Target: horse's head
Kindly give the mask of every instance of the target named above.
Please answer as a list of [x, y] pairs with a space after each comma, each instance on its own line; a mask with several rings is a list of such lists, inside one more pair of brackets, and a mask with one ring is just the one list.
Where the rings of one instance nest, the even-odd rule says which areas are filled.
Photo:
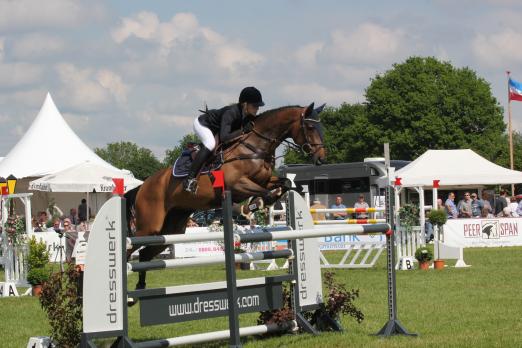
[[300, 108], [301, 113], [300, 116], [299, 123], [295, 125], [291, 131], [291, 136], [295, 143], [300, 146], [301, 150], [303, 153], [312, 157], [312, 162], [316, 165], [320, 165], [326, 162], [326, 151], [323, 142], [323, 134], [319, 116], [325, 105], [324, 104], [314, 110], [314, 102], [305, 108]]

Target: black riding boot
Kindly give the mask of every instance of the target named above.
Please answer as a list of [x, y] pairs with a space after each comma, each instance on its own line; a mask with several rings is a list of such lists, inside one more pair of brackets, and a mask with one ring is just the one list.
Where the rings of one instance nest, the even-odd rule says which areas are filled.
[[197, 181], [196, 177], [204, 164], [213, 152], [204, 146], [202, 146], [200, 151], [197, 154], [191, 165], [188, 175], [183, 182], [183, 189], [188, 192], [195, 193], [197, 188]]

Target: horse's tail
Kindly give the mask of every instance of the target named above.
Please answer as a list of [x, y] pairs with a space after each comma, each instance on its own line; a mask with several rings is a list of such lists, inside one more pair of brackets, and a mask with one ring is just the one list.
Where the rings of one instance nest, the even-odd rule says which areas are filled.
[[126, 218], [127, 222], [128, 234], [129, 236], [132, 235], [131, 222], [134, 216], [136, 197], [138, 192], [141, 187], [141, 185], [140, 185], [128, 191], [124, 194], [124, 196], [126, 200]]

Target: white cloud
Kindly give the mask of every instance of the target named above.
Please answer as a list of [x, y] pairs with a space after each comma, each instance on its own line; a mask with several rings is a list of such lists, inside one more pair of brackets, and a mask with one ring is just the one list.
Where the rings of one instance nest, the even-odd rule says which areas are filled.
[[54, 28], [67, 27], [74, 27], [90, 19], [99, 18], [104, 15], [103, 5], [97, 1], [91, 0], [87, 1], [65, 0], [47, 0], [43, 1], [37, 0], [27, 0], [5, 1], [0, 1], [0, 29], [9, 30], [27, 29], [38, 27], [50, 27]]
[[90, 122], [90, 117], [85, 115], [70, 113], [63, 113], [62, 115], [66, 121], [69, 126], [76, 132], [84, 130], [88, 130], [88, 129]]
[[314, 67], [317, 62], [317, 56], [319, 52], [323, 49], [325, 43], [319, 42], [313, 42], [315, 43], [310, 43], [303, 46], [297, 49], [295, 55], [296, 60], [301, 66], [306, 67]]
[[157, 45], [157, 57], [153, 58], [158, 60], [160, 64], [171, 56], [176, 57], [170, 61], [181, 70], [192, 69], [198, 72], [201, 68], [208, 69], [212, 66], [209, 61], [215, 60], [216, 66], [230, 72], [239, 74], [254, 68], [265, 60], [262, 55], [250, 50], [240, 43], [230, 40], [209, 28], [201, 26], [195, 16], [190, 13], [179, 13], [173, 16], [170, 21], [161, 22], [156, 14], [149, 12], [141, 12], [132, 17], [124, 18], [119, 26], [112, 30], [112, 37], [115, 42], [121, 44], [133, 37]]
[[307, 84], [291, 84], [283, 86], [281, 90], [282, 95], [292, 102], [303, 105], [307, 103], [315, 102], [318, 104], [326, 103], [332, 105], [338, 105], [344, 102], [348, 102], [352, 103], [357, 102], [363, 102], [363, 97], [361, 92], [347, 89], [331, 89], [316, 83], [309, 83]]
[[127, 99], [128, 86], [123, 83], [121, 77], [117, 74], [107, 69], [96, 70], [89, 68], [83, 69], [69, 63], [61, 63], [56, 65], [55, 69], [63, 86], [62, 95], [66, 96], [65, 100], [71, 105], [82, 110], [97, 110], [99, 107], [110, 104], [113, 99], [120, 103], [125, 103]]
[[43, 71], [42, 67], [40, 65], [28, 63], [0, 63], [0, 86], [5, 87], [15, 87], [34, 84], [40, 81]]
[[122, 78], [117, 74], [109, 70], [103, 69], [98, 72], [96, 76], [98, 82], [105, 88], [113, 95], [117, 102], [121, 103], [125, 103], [127, 100], [127, 95], [129, 87], [122, 82]]
[[329, 60], [338, 61], [342, 61], [350, 63], [376, 63], [387, 62], [396, 57], [401, 53], [401, 49], [405, 46], [406, 37], [404, 32], [400, 29], [390, 29], [380, 25], [372, 23], [364, 23], [352, 32], [347, 32], [340, 30], [334, 30], [331, 34], [331, 41], [324, 49], [325, 55]]
[[497, 33], [488, 35], [484, 34], [477, 34], [472, 43], [472, 50], [475, 57], [479, 62], [494, 68], [507, 68], [516, 64], [518, 66], [522, 58], [522, 34], [519, 32], [512, 29], [507, 29]]
[[32, 33], [13, 40], [12, 47], [12, 53], [14, 57], [21, 59], [32, 59], [47, 56], [51, 56], [59, 53], [63, 51], [65, 45], [63, 40], [57, 37], [39, 33]]
[[5, 52], [5, 38], [1, 37], [0, 38], [0, 62], [2, 62], [4, 58]]

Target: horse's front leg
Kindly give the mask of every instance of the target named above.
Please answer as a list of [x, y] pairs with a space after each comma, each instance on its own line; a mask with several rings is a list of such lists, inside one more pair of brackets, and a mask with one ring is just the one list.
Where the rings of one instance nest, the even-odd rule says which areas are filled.
[[241, 214], [249, 219], [252, 213], [263, 208], [266, 204], [265, 201], [269, 202], [273, 202], [271, 190], [260, 185], [246, 177], [242, 177], [235, 183], [234, 188], [234, 194], [244, 197], [254, 197], [246, 204], [241, 206]]

